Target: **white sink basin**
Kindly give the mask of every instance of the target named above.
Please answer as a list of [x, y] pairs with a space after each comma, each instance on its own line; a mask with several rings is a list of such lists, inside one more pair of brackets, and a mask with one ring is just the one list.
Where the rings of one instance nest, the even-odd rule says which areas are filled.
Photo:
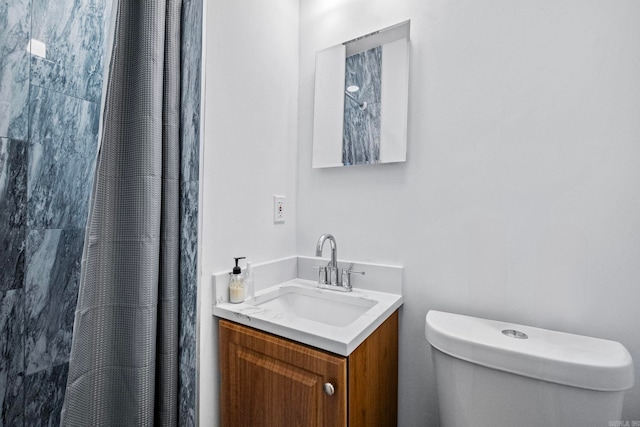
[[314, 281], [299, 279], [294, 279], [257, 292], [256, 297], [239, 304], [232, 304], [225, 301], [217, 303], [213, 308], [213, 315], [289, 339], [345, 356], [349, 355], [359, 345], [396, 310], [402, 305], [402, 296], [400, 295], [356, 288], [351, 292], [342, 292], [325, 289], [319, 289]]
[[344, 327], [352, 323], [378, 303], [374, 300], [360, 297], [354, 297], [334, 291], [316, 289], [298, 286], [280, 286], [247, 302], [249, 305], [258, 306], [265, 309], [333, 326]]

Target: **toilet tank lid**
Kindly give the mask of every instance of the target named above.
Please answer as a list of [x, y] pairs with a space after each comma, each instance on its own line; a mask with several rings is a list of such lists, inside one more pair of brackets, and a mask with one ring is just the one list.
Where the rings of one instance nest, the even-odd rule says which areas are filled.
[[[463, 360], [491, 368], [542, 380], [591, 390], [606, 391], [619, 391], [631, 388], [634, 382], [634, 373], [633, 362], [627, 349], [618, 342], [509, 323], [431, 310], [426, 315], [426, 337], [431, 345], [442, 352]], [[502, 330], [515, 330], [526, 334], [528, 338], [520, 339], [503, 334]]]

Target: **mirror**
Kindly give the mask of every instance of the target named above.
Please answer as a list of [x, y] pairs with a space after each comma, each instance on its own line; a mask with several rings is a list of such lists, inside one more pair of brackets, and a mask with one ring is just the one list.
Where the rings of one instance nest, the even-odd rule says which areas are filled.
[[408, 100], [409, 40], [410, 20], [317, 52], [316, 59], [312, 167], [319, 168], [406, 161], [406, 135]]

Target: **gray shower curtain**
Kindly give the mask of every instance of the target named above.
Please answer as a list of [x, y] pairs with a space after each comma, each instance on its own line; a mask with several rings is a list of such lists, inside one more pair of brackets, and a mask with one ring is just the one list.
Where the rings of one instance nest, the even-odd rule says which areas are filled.
[[179, 204], [180, 30], [181, 0], [113, 0], [118, 2], [102, 121], [102, 133], [86, 235], [67, 386], [61, 421], [63, 426], [132, 426], [177, 425], [178, 401], [178, 380]]

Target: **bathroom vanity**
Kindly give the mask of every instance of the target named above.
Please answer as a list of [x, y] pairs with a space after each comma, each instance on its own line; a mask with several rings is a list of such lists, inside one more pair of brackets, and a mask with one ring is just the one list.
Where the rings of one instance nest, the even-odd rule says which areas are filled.
[[224, 319], [219, 322], [221, 389], [221, 418], [223, 426], [395, 426], [397, 418], [398, 328], [398, 312], [395, 311], [347, 357], [302, 344]]
[[[230, 303], [228, 297], [229, 272], [221, 272], [213, 276], [215, 299], [213, 314], [219, 318], [219, 353], [221, 386], [220, 409], [222, 426], [395, 426], [397, 421], [398, 336], [398, 311], [402, 304], [402, 267], [367, 263], [338, 262], [334, 253], [329, 263], [324, 259], [297, 256], [255, 265], [256, 294], [238, 305]], [[341, 292], [326, 286], [324, 279], [336, 278], [336, 274], [324, 274], [315, 267], [325, 265], [348, 272], [366, 272], [366, 277], [358, 276], [348, 282], [348, 288]]]

